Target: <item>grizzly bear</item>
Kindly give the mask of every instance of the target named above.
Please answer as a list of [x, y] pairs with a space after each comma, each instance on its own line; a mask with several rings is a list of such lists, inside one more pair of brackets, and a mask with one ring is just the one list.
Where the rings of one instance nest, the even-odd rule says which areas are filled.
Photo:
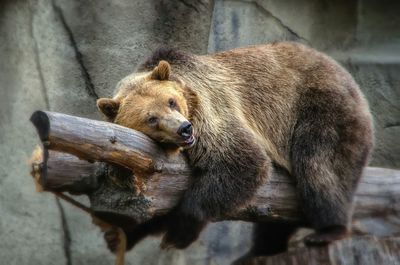
[[[368, 105], [358, 86], [348, 72], [331, 58], [315, 50], [298, 43], [282, 42], [241, 48], [209, 55], [195, 55], [172, 49], [163, 48], [155, 51], [138, 69], [137, 73], [128, 76], [117, 85], [117, 94], [112, 98], [98, 99], [98, 108], [110, 121], [143, 132], [168, 150], [179, 150], [186, 155], [192, 171], [191, 184], [178, 205], [168, 217], [155, 219], [128, 233], [128, 248], [150, 233], [164, 231], [162, 247], [185, 248], [197, 239], [200, 232], [209, 220], [231, 212], [250, 200], [258, 188], [267, 178], [272, 165], [286, 169], [294, 179], [306, 219], [304, 224], [315, 229], [315, 233], [306, 237], [305, 242], [310, 245], [326, 244], [347, 235], [351, 216], [353, 195], [373, 146], [373, 125]], [[251, 255], [271, 255], [287, 250], [289, 236], [298, 228], [294, 223], [257, 223], [254, 232], [254, 244]]]

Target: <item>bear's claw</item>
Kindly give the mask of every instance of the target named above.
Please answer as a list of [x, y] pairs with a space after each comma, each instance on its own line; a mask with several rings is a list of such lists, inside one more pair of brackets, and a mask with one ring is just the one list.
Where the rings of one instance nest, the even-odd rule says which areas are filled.
[[104, 238], [107, 244], [108, 249], [112, 252], [115, 253], [119, 245], [121, 240], [119, 237], [119, 235], [118, 230], [114, 229], [109, 229], [111, 230], [107, 230], [104, 234]]

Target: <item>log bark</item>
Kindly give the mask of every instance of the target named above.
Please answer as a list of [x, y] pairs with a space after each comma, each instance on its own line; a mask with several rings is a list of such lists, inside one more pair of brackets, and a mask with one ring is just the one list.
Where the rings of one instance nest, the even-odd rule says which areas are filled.
[[[44, 190], [57, 191], [68, 191], [72, 193], [88, 194], [93, 211], [102, 215], [118, 216], [122, 219], [142, 223], [155, 216], [164, 214], [175, 206], [183, 192], [189, 184], [190, 171], [183, 154], [167, 154], [148, 137], [136, 131], [110, 123], [81, 118], [58, 113], [37, 111], [32, 115], [31, 120], [36, 127], [43, 145], [43, 154], [32, 163], [32, 172]], [[241, 220], [250, 221], [273, 220], [283, 220], [303, 223], [304, 220], [292, 180], [286, 172], [276, 168], [263, 186], [259, 188], [254, 198], [229, 216], [220, 216], [218, 220]], [[355, 196], [354, 212], [355, 218], [400, 213], [400, 171], [378, 168], [367, 168]], [[103, 161], [108, 163], [101, 163], [92, 161]], [[78, 158], [91, 161], [87, 162]], [[65, 152], [70, 154], [60, 154]]]
[[104, 168], [102, 164], [98, 162], [91, 163], [87, 161], [78, 159], [77, 157], [64, 153], [52, 151], [49, 151], [48, 158], [45, 162], [43, 151], [39, 146], [32, 155], [31, 162], [31, 174], [35, 179], [39, 191], [68, 192], [75, 195], [87, 194], [92, 191], [96, 190], [99, 186], [99, 182], [103, 174]]
[[54, 112], [49, 112], [37, 111], [31, 116], [31, 120], [37, 129], [40, 138], [43, 144], [47, 149], [69, 153], [86, 160], [93, 161], [104, 161], [117, 164], [135, 170], [136, 173], [151, 173], [163, 171], [188, 173], [189, 169], [185, 163], [182, 163], [183, 155], [168, 156], [155, 142], [150, 140], [147, 136], [139, 132], [112, 123], [93, 120], [68, 115]]
[[302, 247], [295, 248], [295, 249], [284, 253], [269, 257], [259, 257], [250, 259], [246, 261], [246, 265], [270, 265], [293, 264], [328, 265], [344, 265], [348, 264], [357, 265], [365, 265], [390, 264], [395, 265], [400, 263], [400, 237], [383, 238], [379, 238], [372, 236], [353, 236], [353, 237], [335, 242], [325, 247], [314, 248]]

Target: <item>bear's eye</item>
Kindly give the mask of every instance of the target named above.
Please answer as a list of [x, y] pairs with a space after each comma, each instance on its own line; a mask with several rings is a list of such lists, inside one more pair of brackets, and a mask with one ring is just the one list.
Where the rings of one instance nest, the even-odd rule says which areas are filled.
[[168, 103], [170, 108], [176, 108], [176, 101], [175, 100], [171, 98], [172, 99], [169, 99]]
[[153, 125], [154, 125], [158, 122], [158, 118], [154, 116], [152, 116], [147, 119], [148, 124]]

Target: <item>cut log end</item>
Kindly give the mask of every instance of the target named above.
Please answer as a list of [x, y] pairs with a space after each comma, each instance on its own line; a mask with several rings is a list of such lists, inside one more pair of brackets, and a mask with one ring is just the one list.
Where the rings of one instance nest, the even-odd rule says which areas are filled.
[[44, 142], [48, 140], [50, 131], [50, 121], [48, 115], [43, 111], [35, 111], [31, 116], [30, 121], [33, 123], [37, 130], [39, 136], [42, 142]]

